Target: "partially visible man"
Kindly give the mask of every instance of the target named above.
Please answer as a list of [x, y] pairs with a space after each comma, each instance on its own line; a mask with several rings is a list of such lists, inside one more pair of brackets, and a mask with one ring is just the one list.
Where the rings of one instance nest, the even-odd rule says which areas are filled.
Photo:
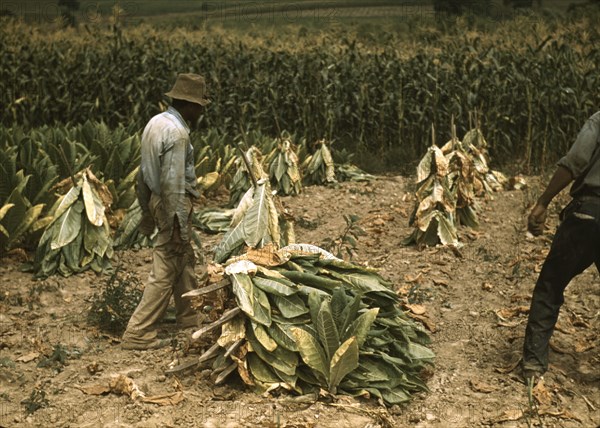
[[137, 195], [143, 214], [140, 231], [149, 236], [156, 227], [158, 231], [153, 251], [153, 266], [141, 300], [130, 320], [123, 336], [122, 349], [155, 349], [167, 345], [170, 341], [157, 339], [157, 324], [163, 317], [173, 294], [175, 303], [177, 324], [182, 328], [196, 326], [196, 316], [188, 300], [181, 298], [183, 294], [196, 288], [194, 267], [195, 257], [190, 241], [191, 233], [192, 199], [200, 196], [196, 188], [193, 148], [189, 136], [189, 125], [197, 122], [205, 106], [210, 102], [206, 97], [206, 85], [203, 77], [195, 74], [179, 74], [170, 92], [165, 94], [174, 100], [168, 110], [153, 117], [144, 129], [141, 144], [141, 163], [137, 185]]
[[561, 222], [556, 233], [534, 289], [525, 336], [523, 359], [523, 376], [527, 380], [541, 376], [548, 368], [548, 354], [549, 342], [558, 318], [560, 308], [564, 301], [564, 291], [571, 279], [593, 264], [600, 270], [600, 110], [589, 118], [580, 131], [575, 142], [566, 155], [558, 162], [558, 166], [553, 176], [528, 217], [528, 229], [535, 235], [541, 234], [544, 230], [547, 208], [552, 199], [574, 179], [570, 192], [573, 199], [561, 213]]

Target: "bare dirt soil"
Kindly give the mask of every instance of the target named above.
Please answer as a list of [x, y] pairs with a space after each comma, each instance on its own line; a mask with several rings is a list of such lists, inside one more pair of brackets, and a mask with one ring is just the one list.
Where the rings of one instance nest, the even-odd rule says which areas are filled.
[[[413, 206], [411, 180], [401, 177], [380, 177], [371, 183], [342, 183], [339, 188], [308, 187], [301, 196], [282, 198], [298, 219], [296, 234], [298, 241], [320, 245], [325, 237], [339, 236], [345, 224], [343, 214], [357, 214], [367, 234], [359, 239], [354, 261], [379, 268], [384, 276], [392, 280], [408, 311], [412, 311], [431, 332], [432, 348], [437, 356], [433, 373], [428, 382], [430, 392], [417, 395], [411, 403], [387, 409], [376, 402], [340, 396], [334, 401], [298, 402], [290, 395], [262, 396], [246, 389], [240, 381], [214, 387], [206, 371], [198, 370], [165, 377], [165, 370], [174, 363], [192, 360], [200, 350], [185, 350], [183, 337], [169, 321], [162, 325], [164, 335], [172, 337], [175, 346], [151, 351], [122, 351], [116, 339], [102, 333], [87, 323], [91, 297], [106, 279], [89, 272], [71, 278], [53, 277], [40, 282], [19, 270], [20, 260], [16, 257], [0, 260], [0, 426], [5, 427], [476, 427], [481, 426], [510, 427], [600, 427], [600, 283], [597, 270], [590, 268], [570, 284], [552, 344], [551, 368], [529, 398], [528, 389], [520, 380], [518, 367], [531, 292], [557, 224], [557, 213], [566, 196], [552, 205], [548, 231], [537, 239], [526, 235], [524, 217], [541, 183], [535, 177], [528, 180], [528, 188], [497, 193], [482, 203], [479, 230], [462, 229], [458, 232], [463, 245], [458, 251], [442, 247], [419, 250], [401, 245], [411, 231], [407, 220]], [[127, 375], [148, 396], [166, 395], [160, 404], [146, 403], [121, 394], [94, 395], [91, 386], [106, 385], [115, 374]], [[125, 270], [144, 280], [150, 271], [150, 249], [118, 253]], [[208, 254], [221, 235], [202, 235], [204, 250]], [[61, 343], [62, 354], [52, 354]]]

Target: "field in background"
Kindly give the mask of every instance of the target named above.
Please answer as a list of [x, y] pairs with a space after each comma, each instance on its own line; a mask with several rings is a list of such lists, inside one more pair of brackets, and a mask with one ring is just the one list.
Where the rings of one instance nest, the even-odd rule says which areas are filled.
[[432, 123], [440, 145], [448, 139], [453, 116], [460, 136], [477, 123], [490, 142], [492, 157], [497, 164], [533, 173], [554, 162], [569, 146], [584, 120], [598, 108], [598, 31], [593, 14], [566, 15], [567, 2], [543, 0], [541, 10], [515, 10], [495, 1], [487, 16], [451, 16], [434, 13], [430, 3], [379, 1], [217, 2], [175, 1], [129, 2], [82, 1], [75, 15], [77, 27], [62, 29], [56, 2], [38, 1], [2, 2], [0, 6], [28, 22], [3, 25], [0, 64], [0, 122], [5, 128], [17, 125], [27, 129], [43, 126], [79, 124], [89, 120], [138, 129], [166, 104], [162, 94], [179, 71], [198, 71], [208, 75], [214, 101], [202, 124], [235, 139], [241, 126], [272, 136], [285, 129], [299, 138], [336, 140], [336, 147], [352, 150], [362, 167], [373, 172], [410, 169], [431, 142]]
[[[78, 21], [84, 23], [95, 22], [116, 15], [133, 23], [143, 21], [175, 24], [179, 22], [212, 24], [237, 22], [243, 25], [254, 23], [283, 25], [290, 24], [306, 24], [312, 21], [316, 25], [327, 25], [339, 20], [349, 21], [359, 20], [363, 23], [370, 19], [392, 22], [399, 18], [408, 20], [433, 18], [436, 14], [433, 9], [433, 1], [399, 0], [334, 0], [322, 1], [300, 0], [293, 1], [287, 0], [234, 0], [215, 1], [177, 0], [173, 1], [161, 0], [148, 1], [136, 0], [119, 1], [111, 0], [79, 0], [79, 8], [74, 14]], [[4, 0], [0, 2], [0, 10], [9, 12], [30, 22], [43, 23], [52, 22], [58, 19], [64, 9], [59, 6], [57, 0], [22, 0], [18, 1]], [[584, 0], [563, 1], [559, 0], [541, 0], [541, 6], [536, 4], [535, 10], [541, 9], [555, 13], [564, 13], [570, 4], [583, 4]], [[500, 19], [522, 13], [504, 5], [502, 0], [492, 0], [488, 13], [493, 18]]]

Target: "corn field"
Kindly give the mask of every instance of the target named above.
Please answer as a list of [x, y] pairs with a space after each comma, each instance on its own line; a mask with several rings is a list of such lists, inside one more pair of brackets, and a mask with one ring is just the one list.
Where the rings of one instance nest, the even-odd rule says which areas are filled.
[[150, 117], [164, 107], [163, 93], [170, 87], [177, 72], [192, 71], [206, 75], [213, 102], [202, 119], [202, 126], [236, 135], [241, 127], [277, 136], [283, 129], [312, 141], [322, 138], [338, 142], [339, 147], [385, 156], [389, 163], [378, 168], [397, 169], [418, 159], [429, 145], [432, 122], [441, 136], [450, 136], [450, 117], [465, 127], [456, 131], [462, 134], [477, 122], [490, 143], [490, 155], [496, 162], [507, 165], [517, 161], [521, 167], [531, 172], [557, 159], [571, 144], [581, 124], [599, 106], [600, 58], [598, 27], [594, 18], [535, 18], [499, 23], [493, 32], [477, 31], [465, 20], [417, 31], [413, 41], [392, 32], [380, 34], [378, 40], [368, 42], [348, 33], [278, 39], [229, 38], [218, 32], [153, 29], [149, 27], [80, 28], [47, 33], [18, 23], [4, 22], [0, 31], [0, 124], [8, 128], [17, 125], [27, 128], [101, 120], [111, 128], [123, 125], [139, 131]]

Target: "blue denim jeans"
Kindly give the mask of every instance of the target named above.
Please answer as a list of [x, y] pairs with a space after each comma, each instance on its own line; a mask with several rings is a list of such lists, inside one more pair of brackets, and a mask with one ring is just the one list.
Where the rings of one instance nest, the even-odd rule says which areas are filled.
[[544, 373], [548, 367], [548, 354], [549, 342], [559, 315], [560, 308], [564, 301], [564, 290], [572, 279], [594, 263], [600, 272], [600, 197], [587, 196], [574, 199], [564, 211], [564, 218], [559, 226], [552, 243], [550, 251], [544, 263], [533, 292], [528, 322], [525, 335], [523, 359], [523, 369]]

